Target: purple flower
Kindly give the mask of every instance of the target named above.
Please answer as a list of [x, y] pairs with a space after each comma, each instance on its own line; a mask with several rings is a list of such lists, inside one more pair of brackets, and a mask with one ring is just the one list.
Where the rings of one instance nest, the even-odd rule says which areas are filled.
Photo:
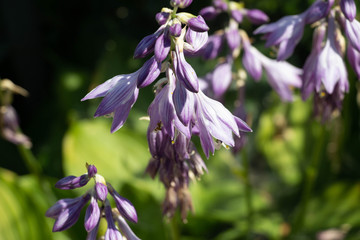
[[86, 211], [84, 223], [85, 228], [87, 232], [89, 232], [93, 230], [99, 224], [100, 218], [100, 211], [96, 198], [92, 197], [91, 196], [91, 201]]
[[136, 211], [134, 207], [131, 202], [127, 199], [119, 195], [110, 184], [109, 186], [109, 192], [114, 199], [118, 210], [121, 215], [127, 219], [133, 222], [137, 222], [138, 220]]
[[201, 49], [201, 54], [205, 60], [208, 60], [216, 58], [219, 54], [221, 50], [222, 46], [223, 38], [223, 34], [216, 34], [215, 32], [215, 34], [209, 37], [208, 40], [208, 41], [205, 46]]
[[205, 22], [205, 21], [201, 15], [198, 16], [190, 19], [189, 19], [187, 23], [188, 27], [194, 31], [199, 32], [205, 32], [209, 30], [209, 28]]
[[192, 2], [192, 0], [171, 0], [170, 3], [173, 7], [185, 8], [189, 6]]
[[242, 62], [246, 70], [254, 80], [259, 81], [262, 75], [262, 65], [260, 60], [258, 57], [258, 53], [257, 49], [252, 46], [248, 42], [244, 42], [244, 53], [242, 58]]
[[56, 188], [63, 189], [63, 190], [68, 189], [73, 189], [82, 187], [86, 185], [90, 179], [87, 174], [85, 174], [79, 177], [73, 176], [68, 176], [59, 180], [55, 185]]
[[212, 6], [207, 6], [209, 7], [206, 7], [200, 10], [199, 14], [206, 20], [211, 20], [215, 18], [219, 13], [220, 11], [216, 9], [216, 8]]
[[94, 89], [83, 98], [82, 101], [99, 97], [104, 97], [96, 111], [94, 115], [96, 117], [102, 116], [114, 113], [113, 122], [111, 128], [112, 133], [116, 131], [122, 127], [125, 122], [132, 107], [136, 101], [138, 96], [139, 89], [137, 87], [137, 81], [139, 74], [139, 70], [136, 72], [131, 74], [121, 75], [116, 76], [105, 82]]
[[88, 165], [86, 165], [88, 172], [88, 177], [90, 178], [94, 177], [97, 173], [97, 168], [93, 165], [86, 164]]
[[266, 34], [266, 48], [274, 45], [278, 46], [277, 60], [281, 61], [286, 59], [291, 56], [293, 52], [295, 47], [300, 40], [303, 34], [305, 23], [305, 19], [306, 15], [305, 13], [298, 15], [287, 16], [282, 18], [276, 22], [270, 24], [266, 24], [260, 27], [255, 30], [254, 34]]
[[200, 49], [202, 49], [207, 42], [208, 40], [208, 33], [206, 32], [197, 32], [190, 29], [188, 29], [185, 35], [185, 38], [186, 42], [184, 42], [184, 51], [186, 54], [193, 55], [197, 53]]
[[345, 30], [346, 36], [352, 46], [353, 47], [358, 51], [360, 52], [360, 22], [355, 19], [352, 21], [346, 20]]
[[106, 198], [108, 193], [108, 190], [106, 185], [100, 182], [96, 182], [95, 187], [96, 194], [99, 200], [104, 201], [105, 201]]
[[237, 23], [241, 23], [243, 20], [243, 18], [244, 12], [237, 9], [233, 9], [235, 10], [231, 10], [231, 16]]
[[231, 28], [225, 31], [225, 36], [229, 47], [231, 51], [232, 52], [239, 48], [241, 43], [241, 40], [238, 28], [236, 27], [238, 26], [232, 26], [234, 27], [229, 27]]
[[170, 26], [169, 27], [169, 31], [170, 35], [174, 36], [175, 37], [179, 37], [181, 34], [182, 29], [181, 27], [181, 23], [174, 23]]
[[355, 19], [356, 15], [356, 5], [354, 1], [355, 0], [341, 0], [340, 3], [341, 10], [345, 16], [348, 20], [353, 21]]
[[109, 201], [106, 201], [105, 208], [105, 217], [107, 221], [107, 229], [105, 235], [105, 240], [121, 240], [123, 239], [122, 236], [116, 227], [113, 218], [112, 211], [111, 207], [108, 202]]
[[169, 19], [170, 13], [166, 12], [160, 12], [156, 14], [155, 18], [156, 20], [159, 24], [160, 25], [164, 25], [167, 21]]
[[219, 97], [223, 95], [229, 87], [231, 83], [232, 79], [232, 60], [233, 59], [229, 58], [224, 62], [217, 65], [212, 73], [211, 79], [213, 80], [211, 82], [213, 93], [214, 91], [215, 97]]
[[156, 59], [156, 55], [154, 58], [154, 56], [147, 61], [146, 61], [142, 68], [139, 71], [137, 81], [137, 86], [138, 88], [142, 88], [147, 86], [151, 84], [160, 74], [161, 70], [161, 63], [157, 60]]
[[245, 14], [247, 18], [248, 18], [251, 23], [258, 25], [264, 24], [264, 23], [269, 21], [269, 17], [262, 11], [257, 9], [245, 9]]
[[228, 4], [223, 0], [213, 0], [213, 5], [218, 9], [223, 10], [221, 11], [226, 11], [228, 8]]
[[347, 57], [351, 66], [355, 72], [357, 76], [358, 79], [360, 79], [360, 52], [359, 52], [350, 45], [348, 45], [347, 50]]
[[164, 30], [164, 26], [160, 26], [160, 28], [154, 33], [145, 37], [140, 41], [135, 50], [134, 54], [134, 58], [142, 58], [146, 56], [154, 51], [155, 44], [158, 37], [162, 34]]
[[159, 62], [161, 62], [166, 59], [170, 50], [171, 45], [171, 41], [168, 30], [165, 30], [164, 33], [159, 36], [156, 41], [154, 51], [155, 55], [155, 59]]
[[[219, 102], [209, 98], [201, 91], [195, 94], [195, 102], [196, 106], [195, 113], [193, 121], [198, 130], [198, 132], [203, 150], [206, 156], [209, 157], [209, 152], [214, 153], [215, 149], [215, 144], [213, 138], [217, 139], [223, 143], [229, 146], [234, 146], [234, 140], [232, 134], [233, 133], [237, 136], [239, 136], [239, 128], [234, 116]], [[243, 129], [247, 129], [247, 131], [252, 131], [243, 121]]]
[[303, 34], [305, 24], [310, 24], [326, 16], [333, 2], [334, 1], [328, 1], [327, 3], [321, 0], [318, 0], [310, 6], [309, 9], [302, 13], [297, 15], [286, 16], [274, 23], [266, 24], [262, 26], [255, 30], [254, 34], [265, 34], [266, 40], [266, 47], [277, 46], [278, 48], [277, 60], [281, 61], [286, 59], [291, 56], [293, 52], [295, 47], [299, 42]]
[[78, 219], [80, 215], [81, 210], [90, 199], [90, 195], [88, 194], [84, 194], [86, 195], [73, 199], [64, 199], [60, 200], [47, 211], [45, 215], [48, 217], [55, 218], [56, 220], [53, 227], [53, 232], [62, 231], [67, 229], [74, 225]]
[[178, 80], [190, 91], [194, 92], [198, 92], [199, 88], [199, 84], [198, 82], [196, 73], [190, 64], [186, 61], [184, 56], [183, 49], [179, 49], [179, 45], [176, 45], [175, 50], [176, 48], [176, 52], [172, 52], [173, 63], [174, 63], [175, 74]]

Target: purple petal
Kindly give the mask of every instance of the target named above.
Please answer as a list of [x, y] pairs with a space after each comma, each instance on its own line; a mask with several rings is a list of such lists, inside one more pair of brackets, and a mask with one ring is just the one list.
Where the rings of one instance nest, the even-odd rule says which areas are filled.
[[97, 235], [100, 222], [99, 220], [97, 224], [90, 232], [88, 232], [86, 239], [87, 240], [97, 240]]
[[355, 0], [341, 0], [340, 3], [340, 5], [341, 9], [345, 16], [349, 21], [353, 21], [355, 19], [356, 15], [356, 5], [354, 1]]
[[183, 87], [179, 84], [178, 83], [173, 93], [173, 101], [176, 112], [178, 117], [182, 123], [186, 126], [190, 123], [194, 109], [194, 102], [193, 95], [190, 93]]
[[196, 73], [190, 64], [186, 62], [183, 52], [180, 52], [178, 48], [176, 46], [176, 52], [173, 56], [174, 62], [174, 66], [177, 79], [190, 91], [194, 92], [198, 92], [199, 90], [199, 84], [198, 82]]
[[97, 168], [93, 165], [88, 165], [87, 170], [88, 170], [88, 174], [89, 178], [90, 178], [94, 177], [97, 173]]
[[173, 7], [185, 8], [189, 6], [192, 2], [192, 0], [171, 0], [170, 3]]
[[239, 10], [235, 9], [236, 10], [232, 10], [231, 13], [232, 18], [237, 22], [240, 23], [243, 21], [243, 12]]
[[217, 8], [223, 11], [225, 11], [229, 8], [228, 7], [227, 3], [223, 0], [213, 0], [213, 5]]
[[136, 211], [134, 207], [129, 200], [125, 198], [120, 196], [115, 190], [111, 191], [110, 192], [110, 193], [114, 199], [118, 210], [121, 215], [127, 219], [133, 222], [137, 222], [138, 220]]
[[360, 22], [355, 19], [351, 22], [348, 20], [346, 20], [346, 26], [345, 28], [346, 36], [350, 43], [356, 50], [360, 52]]
[[252, 46], [246, 47], [244, 45], [244, 53], [242, 59], [242, 60], [244, 67], [246, 70], [254, 80], [259, 81], [262, 75], [262, 67], [261, 62], [256, 55]]
[[247, 9], [246, 11], [246, 15], [250, 22], [254, 24], [259, 25], [264, 24], [264, 23], [269, 21], [269, 17], [262, 11], [257, 9]]
[[216, 58], [219, 54], [221, 50], [222, 47], [223, 35], [217, 34], [210, 36], [206, 45], [201, 49], [202, 55], [206, 61], [207, 60], [208, 60]]
[[305, 13], [306, 13], [306, 20], [305, 20], [307, 24], [312, 24], [317, 21], [318, 21], [323, 18], [325, 18], [328, 14], [334, 2], [334, 0], [330, 0], [326, 2], [322, 0], [317, 0], [311, 5]]
[[225, 36], [229, 47], [231, 51], [233, 51], [238, 48], [240, 47], [241, 40], [239, 32], [240, 31], [236, 28], [237, 29], [228, 29], [230, 30], [226, 31]]
[[169, 36], [168, 31], [164, 31], [164, 33], [160, 35], [156, 41], [154, 52], [155, 54], [155, 59], [159, 62], [161, 62], [166, 59], [170, 50], [171, 44], [171, 42]]
[[199, 14], [206, 20], [211, 20], [215, 18], [219, 13], [220, 12], [216, 10], [215, 7], [211, 6], [207, 6], [209, 7], [206, 7], [200, 10]]
[[208, 33], [206, 32], [197, 32], [193, 31], [190, 29], [188, 29], [185, 36], [186, 41], [184, 44], [184, 49], [186, 52], [187, 53], [192, 55], [195, 54], [207, 43], [208, 39]]
[[355, 72], [357, 76], [358, 79], [360, 79], [360, 53], [350, 45], [349, 45], [347, 49], [347, 55], [349, 62], [351, 66]]
[[232, 65], [233, 64], [226, 62], [223, 63], [216, 66], [212, 76], [212, 83], [213, 91], [216, 97], [222, 96], [228, 88], [230, 86], [232, 78], [232, 69], [231, 71]]
[[85, 228], [87, 232], [89, 232], [93, 230], [98, 224], [100, 219], [100, 210], [97, 201], [93, 196], [91, 199], [91, 201], [86, 211], [84, 223]]
[[152, 57], [147, 61], [145, 63], [141, 69], [140, 69], [137, 81], [137, 86], [138, 88], [142, 88], [147, 86], [151, 84], [160, 74], [161, 70], [161, 64], [160, 62], [156, 60], [156, 57]]
[[123, 239], [122, 236], [116, 227], [113, 219], [112, 210], [109, 204], [106, 204], [105, 207], [105, 216], [107, 221], [107, 225], [108, 227], [105, 234], [105, 240], [121, 240]]
[[143, 38], [139, 43], [136, 48], [134, 54], [134, 58], [142, 58], [153, 52], [157, 38], [162, 34], [164, 30], [164, 26], [161, 26], [156, 32]]
[[71, 176], [70, 176], [63, 178], [56, 183], [55, 186], [57, 188], [65, 190], [78, 188], [82, 187], [86, 185], [90, 179], [87, 174], [85, 174], [79, 177]]
[[204, 32], [209, 30], [209, 28], [205, 22], [202, 16], [200, 15], [194, 18], [189, 19], [188, 23], [188, 27], [194, 31], [199, 32]]
[[174, 36], [175, 37], [179, 37], [181, 34], [181, 29], [182, 31], [181, 25], [180, 23], [176, 23], [174, 24], [169, 27], [169, 31], [170, 35]]
[[121, 80], [128, 75], [118, 75], [114, 77], [101, 84], [91, 91], [83, 98], [80, 100], [83, 101], [96, 98], [99, 97], [104, 97], [108, 92], [111, 89]]
[[158, 22], [159, 25], [164, 25], [167, 21], [170, 15], [170, 13], [164, 12], [160, 12], [158, 13], [157, 13], [155, 17], [157, 22]]
[[234, 116], [236, 123], [240, 131], [245, 132], [253, 132], [253, 130], [248, 126], [246, 122], [245, 122], [241, 119], [238, 117]]
[[100, 201], [105, 201], [106, 198], [108, 193], [108, 190], [106, 185], [102, 183], [98, 182], [97, 181], [95, 185], [95, 189], [98, 199], [102, 200]]

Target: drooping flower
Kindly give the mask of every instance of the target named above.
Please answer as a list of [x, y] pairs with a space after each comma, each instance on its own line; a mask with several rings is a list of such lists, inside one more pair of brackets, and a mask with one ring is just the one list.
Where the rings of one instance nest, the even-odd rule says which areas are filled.
[[353, 21], [355, 19], [356, 15], [356, 5], [354, 1], [355, 0], [340, 0], [340, 4], [341, 10], [345, 16], [349, 21]]
[[355, 19], [353, 19], [353, 21], [346, 20], [345, 25], [345, 30], [346, 36], [353, 48], [360, 52], [360, 22]]
[[349, 61], [350, 64], [355, 72], [358, 79], [360, 80], [360, 52], [359, 52], [354, 48], [350, 45], [348, 45], [347, 50], [347, 57]]
[[286, 16], [274, 23], [266, 24], [261, 26], [255, 30], [254, 34], [265, 34], [266, 42], [266, 47], [274, 46], [278, 46], [277, 60], [281, 61], [286, 59], [291, 56], [296, 46], [299, 42], [302, 37], [305, 25], [306, 24], [311, 24], [327, 15], [333, 2], [333, 1], [324, 2], [323, 0], [316, 0], [307, 10], [300, 14], [296, 15]]
[[96, 117], [113, 114], [113, 122], [111, 128], [111, 132], [114, 132], [121, 128], [125, 122], [132, 107], [136, 101], [138, 96], [139, 90], [137, 87], [137, 81], [139, 74], [140, 69], [134, 73], [123, 75], [119, 75], [112, 78], [94, 89], [85, 96], [82, 101], [99, 97], [104, 97], [97, 109], [94, 115]]

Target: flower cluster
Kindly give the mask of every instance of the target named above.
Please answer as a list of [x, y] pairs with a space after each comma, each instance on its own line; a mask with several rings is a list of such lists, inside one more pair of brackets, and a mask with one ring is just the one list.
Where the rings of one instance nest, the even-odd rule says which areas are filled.
[[[87, 240], [97, 240], [98, 230], [101, 218], [105, 217], [107, 224], [107, 229], [104, 237], [105, 240], [122, 239], [122, 234], [128, 239], [136, 240], [139, 239], [132, 231], [124, 219], [134, 222], [137, 222], [137, 214], [135, 209], [131, 202], [117, 193], [111, 185], [110, 183], [106, 182], [103, 176], [97, 174], [97, 168], [93, 165], [86, 164], [87, 172], [79, 177], [73, 176], [66, 177], [58, 181], [54, 186], [60, 189], [73, 189], [83, 187], [93, 178], [95, 182], [95, 186], [83, 195], [73, 199], [61, 199], [46, 211], [46, 216], [56, 220], [53, 227], [53, 232], [63, 231], [73, 226], [77, 221], [80, 215], [82, 208], [90, 201], [85, 214], [84, 227], [88, 233]], [[109, 201], [107, 198], [110, 193], [116, 204], [116, 208], [112, 209]]]
[[30, 148], [32, 145], [31, 140], [25, 135], [21, 131], [19, 126], [19, 122], [16, 110], [11, 104], [14, 93], [19, 94], [24, 96], [28, 96], [28, 92], [24, 89], [19, 86], [15, 85], [11, 80], [7, 79], [0, 80], [0, 131], [3, 138], [12, 143], [18, 145], [22, 145], [27, 148]]
[[[276, 46], [279, 48], [278, 55], [278, 59], [286, 59], [291, 55], [296, 45], [301, 39], [305, 24], [312, 24], [316, 27], [314, 33], [312, 50], [305, 63], [303, 68], [302, 83], [302, 96], [305, 101], [314, 91], [315, 114], [322, 116], [323, 121], [330, 118], [332, 112], [341, 108], [344, 95], [349, 89], [348, 77], [344, 59], [345, 52], [347, 53], [347, 57], [358, 78], [360, 79], [360, 23], [355, 19], [356, 13], [356, 6], [353, 0], [345, 0], [337, 1], [335, 5], [333, 0], [324, 1], [318, 0], [304, 12], [298, 15], [284, 17], [276, 22], [262, 26], [255, 31], [255, 33], [264, 33], [267, 40], [266, 46]], [[347, 48], [345, 38], [341, 32], [344, 32], [347, 40]]]
[[167, 197], [164, 203], [164, 213], [170, 216], [179, 205], [184, 219], [187, 211], [191, 209], [191, 199], [186, 189], [189, 183], [190, 171], [197, 177], [202, 173], [202, 169], [206, 169], [204, 163], [199, 158], [191, 141], [193, 135], [199, 136], [202, 148], [206, 156], [214, 152], [218, 145], [231, 146], [235, 144], [233, 135], [240, 137], [240, 131], [247, 132], [252, 131], [244, 121], [230, 113], [221, 103], [208, 97], [202, 92], [197, 74], [192, 67], [186, 60], [185, 55], [195, 55], [208, 41], [208, 27], [201, 15], [197, 16], [184, 12], [177, 13], [177, 9], [187, 7], [192, 1], [176, 0], [170, 2], [174, 9], [164, 8], [156, 15], [156, 19], [160, 26], [154, 33], [143, 38], [135, 49], [134, 58], [143, 58], [153, 54], [138, 71], [130, 74], [116, 76], [97, 87], [85, 96], [82, 100], [104, 97], [95, 113], [95, 117], [112, 114], [113, 118], [111, 130], [113, 132], [121, 128], [126, 120], [130, 110], [136, 101], [139, 93], [139, 89], [143, 88], [153, 83], [161, 73], [165, 71], [165, 78], [161, 78], [155, 85], [156, 95], [148, 110], [150, 121], [148, 129], [148, 141], [152, 159], [148, 167], [148, 171], [153, 178], [158, 173], [167, 190]]

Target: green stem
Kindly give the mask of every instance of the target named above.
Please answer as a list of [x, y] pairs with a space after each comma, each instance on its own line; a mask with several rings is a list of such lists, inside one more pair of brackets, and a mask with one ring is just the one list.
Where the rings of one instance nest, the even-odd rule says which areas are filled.
[[18, 149], [30, 173], [34, 174], [35, 176], [40, 177], [41, 175], [41, 168], [31, 150], [20, 144], [16, 146], [18, 146]]
[[293, 224], [292, 231], [292, 235], [297, 233], [303, 227], [308, 205], [316, 179], [318, 175], [321, 157], [323, 150], [325, 142], [326, 134], [325, 126], [323, 124], [320, 128], [320, 132], [318, 140], [313, 150], [311, 161], [308, 166], [305, 173], [305, 184], [302, 196]]
[[247, 224], [248, 222], [247, 235], [247, 236], [249, 240], [253, 229], [253, 212], [254, 214], [252, 199], [252, 188], [250, 180], [250, 170], [249, 163], [245, 147], [242, 151], [242, 156], [244, 171], [245, 194], [245, 200], [247, 211]]
[[178, 240], [180, 239], [178, 225], [176, 218], [176, 217], [173, 216], [171, 219], [169, 225], [170, 223], [170, 229], [171, 239], [174, 240]]

